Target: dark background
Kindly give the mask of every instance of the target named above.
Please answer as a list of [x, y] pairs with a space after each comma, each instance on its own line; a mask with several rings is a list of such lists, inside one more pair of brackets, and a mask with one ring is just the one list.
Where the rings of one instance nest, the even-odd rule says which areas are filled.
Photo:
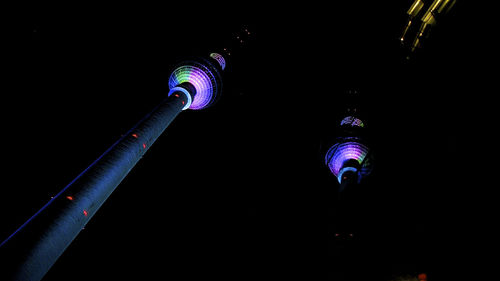
[[[471, 212], [486, 203], [475, 199], [473, 189], [487, 187], [472, 167], [487, 167], [487, 129], [492, 123], [484, 63], [490, 51], [478, 29], [470, 25], [479, 15], [460, 0], [450, 15], [432, 33], [424, 48], [408, 62], [398, 42], [412, 0], [394, 4], [367, 3], [336, 4], [328, 8], [318, 4], [271, 7], [259, 4], [242, 3], [226, 6], [189, 7], [185, 4], [158, 6], [29, 6], [20, 18], [10, 21], [4, 59], [4, 163], [8, 163], [2, 184], [0, 241], [7, 237], [157, 104], [168, 90], [167, 81], [173, 65], [191, 55], [205, 55], [229, 45], [235, 48], [225, 75], [223, 96], [217, 105], [202, 111], [187, 111], [180, 114], [111, 196], [43, 280], [164, 279], [214, 278], [223, 280], [290, 279], [301, 277], [310, 280], [331, 280], [385, 280], [394, 274], [426, 272], [433, 281], [465, 269], [463, 256], [474, 250], [471, 233], [481, 232], [481, 220]], [[348, 90], [358, 90], [357, 100], [376, 160], [374, 173], [355, 190], [350, 191], [340, 214], [336, 190], [338, 183], [324, 166], [322, 151], [327, 149], [348, 104]], [[240, 47], [234, 39], [245, 27], [252, 33]]]

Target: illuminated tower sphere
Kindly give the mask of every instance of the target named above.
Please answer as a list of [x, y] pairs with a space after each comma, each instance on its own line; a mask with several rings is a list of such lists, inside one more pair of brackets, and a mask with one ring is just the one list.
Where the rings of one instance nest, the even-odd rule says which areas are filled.
[[[225, 67], [225, 59], [219, 54], [213, 53], [209, 56], [219, 64], [215, 65], [208, 60], [200, 59], [197, 61], [192, 60], [181, 63], [171, 74], [168, 82], [170, 90], [169, 97], [176, 91], [180, 91], [184, 93], [188, 99], [183, 109], [190, 109], [197, 110], [205, 108], [215, 103], [219, 97], [222, 87], [222, 82], [220, 73]], [[187, 84], [189, 87], [182, 87]]]
[[221, 73], [225, 66], [225, 60], [220, 54], [212, 53], [209, 59], [198, 59], [184, 62], [177, 66], [169, 78], [169, 91], [165, 99], [106, 151], [86, 169], [65, 187], [0, 245], [0, 280], [4, 281], [11, 280], [40, 280], [79, 233], [125, 177], [168, 126], [182, 110], [191, 109], [199, 110], [214, 104], [220, 94], [222, 86]]
[[340, 192], [344, 189], [345, 185], [351, 183], [358, 183], [365, 177], [371, 173], [372, 169], [372, 161], [369, 147], [364, 142], [361, 136], [364, 124], [361, 120], [353, 116], [347, 116], [341, 121], [340, 125], [343, 132], [343, 136], [338, 138], [335, 144], [328, 149], [325, 158], [325, 162], [340, 184]]

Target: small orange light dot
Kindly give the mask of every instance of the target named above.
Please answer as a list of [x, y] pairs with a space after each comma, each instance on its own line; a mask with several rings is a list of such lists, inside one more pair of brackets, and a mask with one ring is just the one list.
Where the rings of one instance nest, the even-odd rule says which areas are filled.
[[138, 138], [138, 135], [135, 133], [134, 133], [131, 135], [135, 138]]
[[74, 199], [72, 196], [66, 196], [67, 199], [71, 201]]
[[418, 277], [419, 281], [426, 281], [427, 279], [427, 275], [424, 273], [422, 273], [418, 275]]

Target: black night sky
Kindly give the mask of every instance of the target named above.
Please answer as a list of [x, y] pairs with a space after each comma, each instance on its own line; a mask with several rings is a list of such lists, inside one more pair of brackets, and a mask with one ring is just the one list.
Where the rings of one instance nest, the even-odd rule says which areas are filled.
[[[87, 225], [43, 280], [192, 280], [200, 278], [218, 280], [386, 280], [397, 273], [427, 273], [431, 280], [441, 280], [465, 263], [459, 256], [470, 250], [470, 232], [478, 232], [480, 221], [471, 212], [484, 202], [473, 199], [471, 184], [479, 182], [470, 166], [487, 164], [469, 146], [480, 145], [487, 132], [476, 120], [491, 120], [478, 113], [487, 112], [483, 72], [477, 57], [486, 55], [476, 29], [470, 28], [470, 9], [460, 0], [448, 18], [434, 30], [424, 48], [410, 61], [406, 61], [398, 40], [406, 19], [406, 11], [412, 2], [356, 4], [335, 4], [328, 8], [320, 6], [269, 7], [257, 4], [234, 4], [221, 9], [215, 5], [195, 9], [181, 5], [92, 7], [88, 6], [28, 7], [21, 19], [12, 20], [4, 66], [4, 163], [9, 163], [4, 175], [0, 211], [0, 241], [7, 237], [164, 98], [168, 90], [167, 81], [173, 66], [190, 55], [206, 55], [234, 43], [235, 35], [246, 27], [252, 35], [235, 51], [225, 76], [223, 94], [217, 105], [202, 111], [185, 111], [178, 116]], [[370, 178], [348, 193], [342, 213], [338, 213], [337, 183], [323, 163], [322, 153], [334, 136], [348, 102], [347, 91], [358, 90], [357, 99], [375, 157], [375, 169]]]

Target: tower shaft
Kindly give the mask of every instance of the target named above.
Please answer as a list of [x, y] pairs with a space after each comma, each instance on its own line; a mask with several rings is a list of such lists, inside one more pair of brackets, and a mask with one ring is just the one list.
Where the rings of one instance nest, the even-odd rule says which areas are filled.
[[187, 91], [176, 87], [169, 92], [169, 97], [165, 99], [130, 130], [116, 142], [96, 160], [9, 237], [0, 244], [0, 280], [40, 280], [88, 222], [115, 189], [155, 141], [190, 101], [192, 97], [188, 95]]

